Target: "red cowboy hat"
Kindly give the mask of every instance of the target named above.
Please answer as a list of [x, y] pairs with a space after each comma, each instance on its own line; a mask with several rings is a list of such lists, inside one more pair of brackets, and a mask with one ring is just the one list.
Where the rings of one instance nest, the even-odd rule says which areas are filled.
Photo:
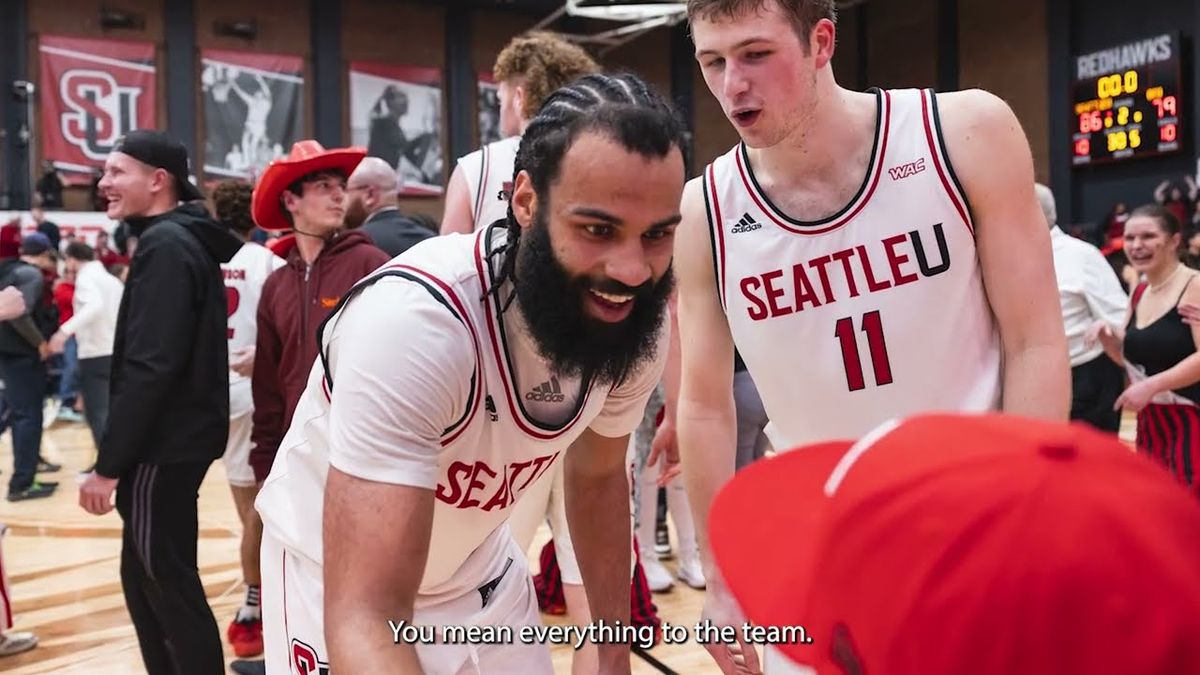
[[315, 140], [303, 140], [294, 144], [289, 155], [272, 161], [264, 171], [253, 192], [251, 208], [254, 222], [261, 228], [268, 231], [282, 231], [292, 229], [292, 224], [286, 216], [280, 203], [280, 196], [287, 187], [304, 176], [321, 170], [336, 170], [348, 178], [367, 153], [365, 149], [357, 147], [341, 148], [327, 150]]

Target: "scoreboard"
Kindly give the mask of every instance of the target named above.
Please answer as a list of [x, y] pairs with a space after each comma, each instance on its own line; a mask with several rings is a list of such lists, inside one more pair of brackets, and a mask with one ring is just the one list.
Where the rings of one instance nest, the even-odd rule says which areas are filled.
[[1072, 165], [1077, 167], [1177, 152], [1184, 148], [1184, 116], [1191, 113], [1183, 84], [1183, 52], [1179, 34], [1165, 34], [1076, 57], [1073, 89], [1072, 138]]

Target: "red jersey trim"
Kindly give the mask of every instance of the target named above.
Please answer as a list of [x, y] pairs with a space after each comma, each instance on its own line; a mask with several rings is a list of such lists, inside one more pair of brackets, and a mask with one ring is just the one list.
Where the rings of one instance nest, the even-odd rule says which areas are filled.
[[487, 272], [490, 265], [485, 261], [484, 249], [492, 229], [490, 226], [480, 230], [475, 250], [476, 265], [480, 280], [486, 309], [488, 334], [504, 388], [505, 398], [514, 420], [522, 432], [538, 440], [553, 440], [563, 435], [573, 427], [581, 418], [592, 389], [590, 382], [585, 382], [581, 400], [573, 417], [560, 428], [551, 430], [539, 430], [537, 422], [529, 418], [513, 394], [519, 396], [519, 392], [515, 392], [515, 376], [510, 377], [507, 349], [502, 348], [498, 332], [500, 328], [498, 318], [499, 308], [494, 306], [490, 277]]
[[710, 239], [719, 298], [722, 308], [726, 310], [724, 225], [721, 215], [713, 165], [709, 164], [707, 168], [703, 186], [706, 205], [706, 212], [709, 222]]
[[489, 161], [489, 146], [485, 144], [481, 150], [482, 154], [481, 161], [482, 165], [479, 180], [477, 187], [474, 212], [474, 225], [476, 229], [480, 228], [479, 222], [482, 216], [482, 212], [484, 197], [483, 192], [487, 183], [490, 162]]
[[481, 342], [477, 331], [462, 301], [452, 289], [443, 280], [424, 270], [405, 264], [394, 264], [383, 267], [380, 272], [394, 269], [407, 271], [423, 278], [437, 286], [453, 304], [471, 334], [476, 358], [475, 378], [476, 382], [474, 396], [468, 405], [468, 409], [460, 421], [446, 430], [440, 443], [444, 447], [456, 441], [469, 426], [478, 410], [486, 384], [482, 364]]
[[807, 222], [793, 219], [780, 211], [759, 188], [746, 159], [743, 145], [734, 151], [736, 165], [745, 190], [763, 214], [782, 229], [796, 234], [811, 235], [827, 233], [843, 226], [855, 218], [868, 203], [879, 183], [882, 174], [890, 133], [891, 111], [891, 96], [889, 91], [884, 90], [879, 93], [879, 109], [876, 130], [876, 145], [863, 186], [853, 200], [836, 215], [823, 221]]
[[[926, 139], [935, 168], [945, 190], [960, 217], [970, 233], [974, 236], [973, 223], [968, 214], [965, 197], [959, 190], [951, 168], [948, 155], [941, 143], [940, 125], [936, 122], [936, 101], [931, 100], [934, 95], [931, 90], [921, 90], [922, 116]], [[937, 129], [937, 139], [935, 139], [934, 129]], [[948, 176], [948, 172], [953, 181], [953, 186]]]

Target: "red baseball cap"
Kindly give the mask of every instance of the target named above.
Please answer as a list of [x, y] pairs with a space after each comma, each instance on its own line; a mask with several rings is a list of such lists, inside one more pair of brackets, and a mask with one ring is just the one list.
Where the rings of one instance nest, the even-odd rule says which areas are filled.
[[787, 657], [824, 675], [1064, 675], [1160, 675], [1200, 672], [1200, 503], [1162, 468], [1107, 434], [1085, 427], [1010, 416], [938, 414], [887, 423], [858, 442], [829, 442], [797, 449], [746, 467], [720, 491], [711, 508], [709, 529], [715, 561], [730, 590], [751, 622], [767, 628], [803, 626], [810, 643], [798, 639], [774, 645]]

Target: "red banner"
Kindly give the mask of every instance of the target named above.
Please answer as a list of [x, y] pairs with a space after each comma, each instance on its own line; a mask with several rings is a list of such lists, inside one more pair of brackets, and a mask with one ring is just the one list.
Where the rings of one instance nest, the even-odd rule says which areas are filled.
[[156, 127], [156, 78], [154, 44], [146, 43], [42, 35], [39, 42], [43, 151], [43, 158], [52, 160], [69, 184], [89, 184], [94, 168], [102, 167], [104, 160], [120, 137], [131, 130]]

